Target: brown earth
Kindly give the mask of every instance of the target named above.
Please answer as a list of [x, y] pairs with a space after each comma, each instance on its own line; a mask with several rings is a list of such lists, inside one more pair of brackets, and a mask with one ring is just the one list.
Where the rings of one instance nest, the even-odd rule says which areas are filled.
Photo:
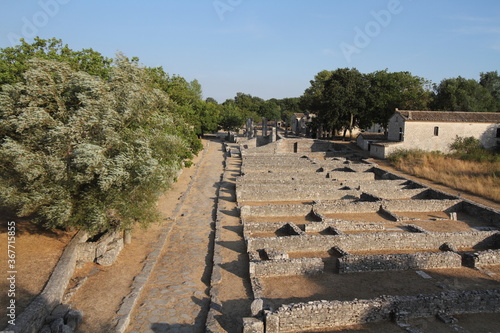
[[[19, 315], [42, 290], [65, 247], [76, 232], [66, 232], [59, 230], [48, 230], [39, 225], [34, 224], [27, 218], [19, 218], [4, 208], [1, 212], [0, 223], [0, 242], [1, 246], [0, 257], [0, 330], [7, 325], [7, 305], [10, 301], [9, 290], [14, 290], [16, 309], [16, 315]], [[15, 269], [8, 269], [8, 243], [10, 237], [15, 237], [15, 243], [11, 243], [10, 253], [15, 255]], [[7, 279], [10, 270], [15, 271], [15, 288], [12, 289]], [[15, 236], [8, 236], [8, 222], [15, 222]]]

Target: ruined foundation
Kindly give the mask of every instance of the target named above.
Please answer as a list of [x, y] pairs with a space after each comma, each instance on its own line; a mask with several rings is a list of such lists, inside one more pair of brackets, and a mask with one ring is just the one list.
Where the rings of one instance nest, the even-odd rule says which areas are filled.
[[242, 148], [242, 175], [237, 181], [237, 196], [250, 263], [249, 271], [255, 300], [262, 300], [262, 310], [254, 317], [244, 319], [245, 332], [299, 332], [381, 322], [392, 322], [411, 330], [411, 325], [405, 323], [413, 318], [446, 318], [457, 315], [500, 312], [500, 212], [427, 187], [421, 184], [391, 174], [364, 160], [353, 151], [326, 141], [285, 139], [262, 147], [246, 149]]

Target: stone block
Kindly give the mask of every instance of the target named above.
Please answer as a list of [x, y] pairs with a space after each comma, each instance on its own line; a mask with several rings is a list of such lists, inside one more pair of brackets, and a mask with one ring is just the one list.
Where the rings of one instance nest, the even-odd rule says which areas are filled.
[[276, 315], [268, 314], [267, 314], [265, 318], [266, 329], [266, 333], [278, 333], [280, 330], [280, 317]]
[[92, 262], [95, 260], [96, 256], [96, 248], [94, 243], [89, 243], [85, 242], [83, 243], [79, 243], [77, 246], [77, 260], [80, 261], [87, 263], [88, 262]]
[[83, 313], [81, 310], [71, 309], [66, 314], [64, 319], [67, 326], [69, 326], [72, 330], [76, 330], [76, 328], [80, 325], [83, 320]]
[[55, 320], [54, 320], [50, 326], [51, 333], [62, 333], [63, 331], [63, 327], [65, 326], [63, 318], [59, 318]]
[[255, 318], [250, 317], [248, 318], [243, 318], [243, 333], [264, 333], [264, 324], [262, 321]]
[[258, 298], [251, 303], [251, 312], [252, 316], [256, 317], [256, 316], [260, 315], [263, 309], [264, 303], [262, 299]]
[[116, 261], [120, 251], [116, 248], [113, 248], [108, 251], [107, 251], [101, 256], [96, 259], [96, 263], [102, 266], [109, 266], [113, 264]]

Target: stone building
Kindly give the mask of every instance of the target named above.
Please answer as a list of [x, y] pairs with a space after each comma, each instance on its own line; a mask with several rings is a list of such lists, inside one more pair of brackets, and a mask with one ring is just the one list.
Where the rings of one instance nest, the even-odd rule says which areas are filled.
[[433, 151], [450, 152], [450, 143], [453, 143], [457, 136], [464, 137], [474, 137], [480, 140], [482, 145], [486, 148], [494, 148], [500, 145], [500, 113], [469, 112], [447, 111], [405, 111], [396, 109], [395, 114], [389, 119], [387, 141], [377, 142], [370, 145], [370, 155], [377, 158], [385, 158], [392, 152], [400, 148], [409, 149], [416, 148], [428, 151]]
[[308, 124], [312, 122], [312, 120], [315, 116], [314, 114], [310, 114], [310, 113], [306, 111], [305, 113], [293, 113], [290, 119], [290, 124], [292, 133], [298, 135], [306, 135], [306, 136], [310, 135], [310, 129], [308, 125]]

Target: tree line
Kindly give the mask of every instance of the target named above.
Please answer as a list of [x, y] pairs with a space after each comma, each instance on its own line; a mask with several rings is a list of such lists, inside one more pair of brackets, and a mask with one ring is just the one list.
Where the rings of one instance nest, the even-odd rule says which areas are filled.
[[419, 110], [485, 112], [500, 112], [500, 78], [497, 71], [480, 74], [480, 81], [461, 77], [445, 79], [438, 84], [431, 85], [430, 81], [407, 72], [391, 72], [385, 70], [364, 74], [353, 68], [343, 68], [332, 71], [321, 71], [310, 82], [310, 86], [300, 98], [300, 107], [317, 115], [313, 122], [313, 127], [321, 127], [325, 130], [343, 131], [344, 135], [355, 127], [368, 128], [375, 124], [379, 124], [385, 127], [396, 108], [407, 110]]

